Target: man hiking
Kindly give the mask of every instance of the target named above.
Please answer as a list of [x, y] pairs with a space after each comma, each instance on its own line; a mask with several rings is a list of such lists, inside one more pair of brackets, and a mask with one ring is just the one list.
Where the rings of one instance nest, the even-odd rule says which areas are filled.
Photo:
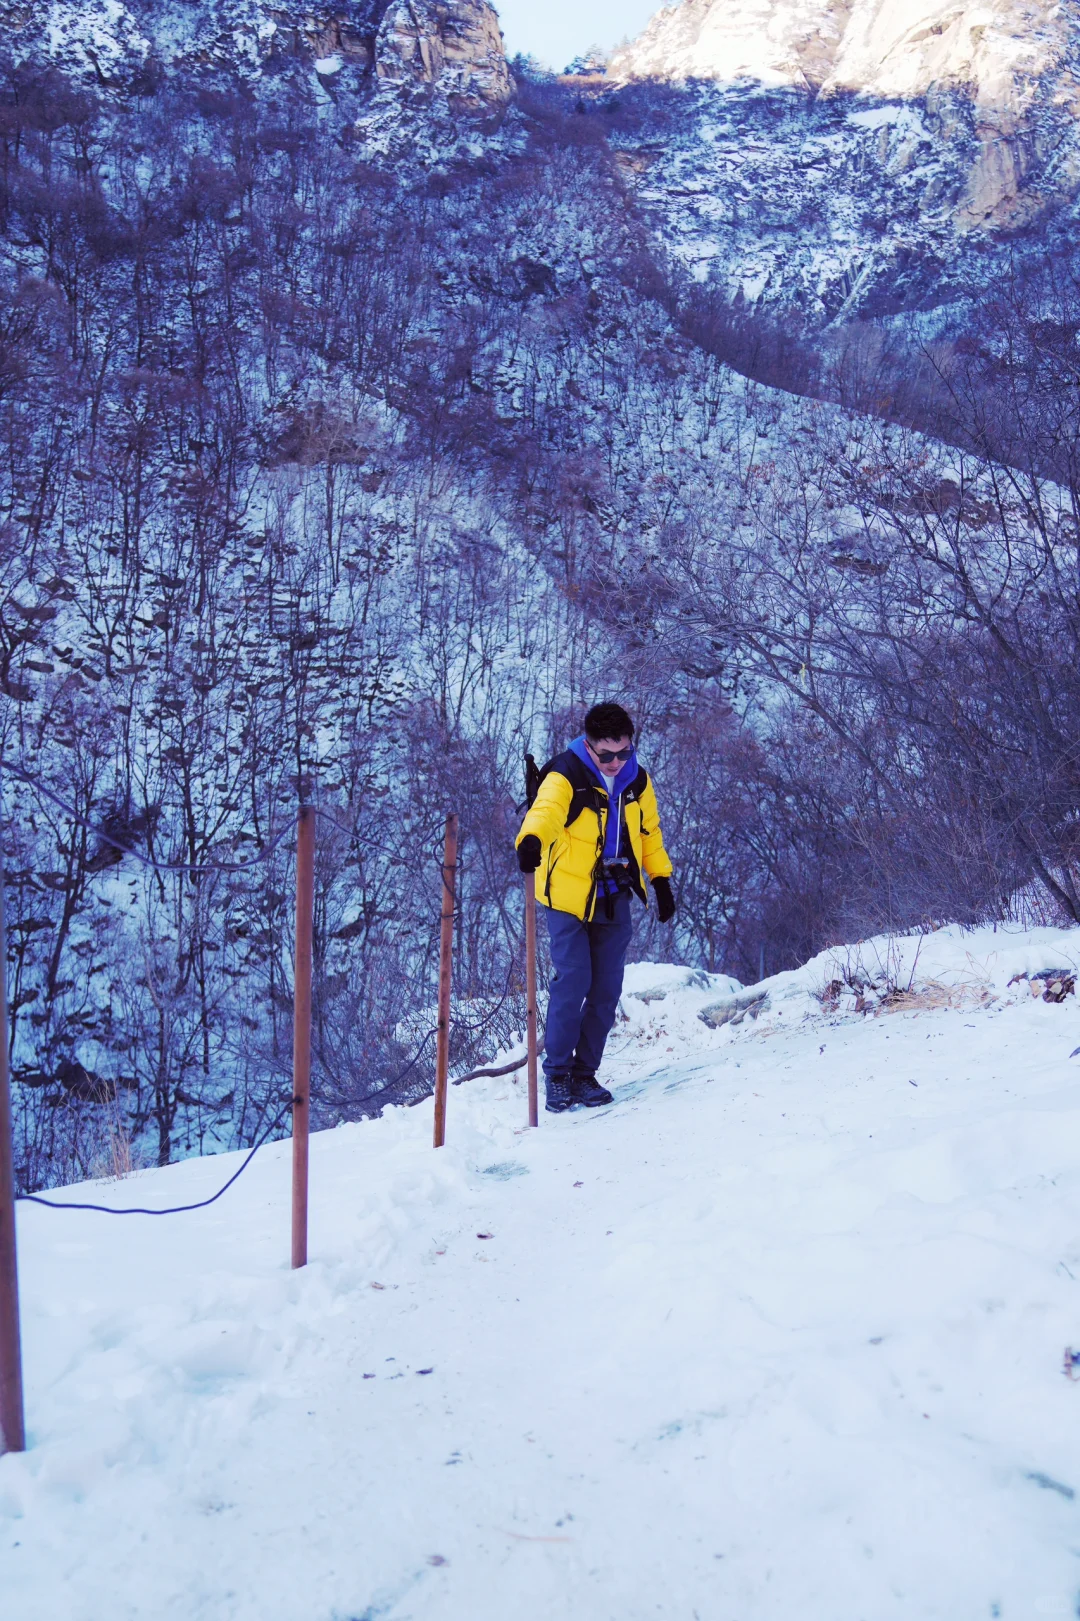
[[520, 869], [537, 874], [536, 896], [547, 908], [550, 951], [554, 972], [549, 995], [544, 1066], [547, 1111], [561, 1112], [577, 1105], [592, 1107], [610, 1103], [613, 1096], [594, 1079], [621, 995], [625, 960], [632, 932], [631, 891], [648, 906], [644, 874], [652, 880], [660, 922], [670, 921], [676, 910], [669, 880], [673, 869], [662, 840], [655, 794], [647, 772], [637, 764], [632, 717], [619, 704], [601, 703], [588, 710], [582, 734], [544, 768], [538, 789], [515, 842]]

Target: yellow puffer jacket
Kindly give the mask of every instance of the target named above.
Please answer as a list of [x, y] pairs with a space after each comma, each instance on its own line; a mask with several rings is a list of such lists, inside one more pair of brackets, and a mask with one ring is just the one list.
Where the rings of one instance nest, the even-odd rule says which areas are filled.
[[[543, 852], [536, 876], [536, 897], [545, 905], [589, 921], [596, 912], [596, 866], [603, 850], [607, 818], [608, 796], [593, 778], [582, 795], [582, 778], [591, 776], [569, 750], [552, 762], [524, 819], [515, 844], [531, 833], [539, 838]], [[649, 905], [642, 872], [651, 878], [670, 877], [673, 869], [663, 843], [655, 793], [647, 773], [641, 769], [634, 784], [623, 795], [623, 812], [632, 850], [631, 875], [636, 893]], [[575, 784], [585, 803], [568, 827], [566, 823], [574, 799]]]

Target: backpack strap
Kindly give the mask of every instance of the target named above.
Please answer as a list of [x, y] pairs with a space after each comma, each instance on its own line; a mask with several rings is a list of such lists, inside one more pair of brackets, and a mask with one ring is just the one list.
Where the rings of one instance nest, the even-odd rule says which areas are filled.
[[[648, 772], [644, 767], [640, 767], [633, 782], [624, 793], [624, 800], [627, 802], [640, 800], [649, 782]], [[642, 817], [641, 826], [641, 832], [643, 836], [647, 836], [651, 830], [645, 826], [644, 817]]]
[[640, 799], [648, 784], [649, 778], [646, 770], [642, 765], [638, 771], [632, 783], [624, 790], [623, 795], [624, 802], [627, 802]]
[[589, 769], [572, 750], [567, 750], [550, 759], [542, 768], [538, 768], [532, 755], [526, 755], [526, 774], [527, 802], [531, 806], [543, 780], [551, 771], [556, 771], [570, 782], [572, 795], [564, 826], [569, 827], [587, 807], [599, 814], [604, 807], [600, 790]]

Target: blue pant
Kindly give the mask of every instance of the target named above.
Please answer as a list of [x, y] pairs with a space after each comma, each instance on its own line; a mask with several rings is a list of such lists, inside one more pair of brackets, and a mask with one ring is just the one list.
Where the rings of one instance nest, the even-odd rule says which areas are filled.
[[615, 897], [613, 918], [607, 919], [604, 900], [598, 900], [597, 915], [588, 924], [569, 913], [547, 908], [550, 951], [554, 972], [549, 993], [543, 1068], [546, 1076], [573, 1072], [593, 1074], [600, 1064], [606, 1040], [613, 1024], [622, 987], [625, 960], [632, 933], [631, 894], [624, 892]]

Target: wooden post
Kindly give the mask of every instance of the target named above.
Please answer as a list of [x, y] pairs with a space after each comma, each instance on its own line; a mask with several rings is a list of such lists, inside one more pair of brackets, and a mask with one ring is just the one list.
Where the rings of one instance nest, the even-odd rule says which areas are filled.
[[8, 1013], [6, 991], [6, 937], [4, 921], [4, 878], [3, 855], [0, 847], [0, 1453], [25, 1451], [25, 1432], [21, 1356], [15, 1213], [12, 1117], [8, 1048]]
[[312, 969], [314, 893], [315, 811], [311, 805], [300, 807], [298, 823], [296, 896], [296, 932], [294, 970], [292, 1234], [292, 1268], [302, 1268], [307, 1262], [311, 1046]]
[[528, 1064], [528, 1107], [530, 1127], [538, 1127], [538, 1078], [536, 962], [536, 921], [535, 872], [525, 874], [525, 897], [526, 977], [527, 1008], [526, 1021]]
[[442, 868], [442, 892], [435, 1098], [433, 1142], [437, 1149], [445, 1144], [446, 1107], [448, 1074], [452, 973], [452, 958], [458, 828], [458, 817], [452, 813], [447, 816], [445, 828], [444, 860]]

